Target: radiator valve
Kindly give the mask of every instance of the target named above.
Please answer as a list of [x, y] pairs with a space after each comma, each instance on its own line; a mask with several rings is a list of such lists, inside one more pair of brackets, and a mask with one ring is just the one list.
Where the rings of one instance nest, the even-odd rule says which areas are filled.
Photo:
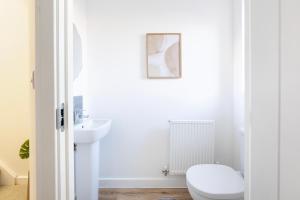
[[164, 176], [168, 176], [169, 172], [169, 170], [167, 166], [166, 165], [162, 171], [162, 174], [164, 174]]

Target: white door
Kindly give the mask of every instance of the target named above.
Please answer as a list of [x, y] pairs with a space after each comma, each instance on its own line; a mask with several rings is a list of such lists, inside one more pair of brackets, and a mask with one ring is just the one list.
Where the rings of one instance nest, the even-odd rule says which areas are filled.
[[246, 189], [245, 200], [278, 200], [278, 192], [279, 184], [278, 180], [279, 164], [279, 116], [280, 94], [279, 90], [280, 76], [280, 66], [279, 62], [280, 58], [280, 36], [279, 32], [280, 26], [279, 22], [280, 16], [280, 0], [245, 0], [246, 4], [245, 14], [246, 36], [246, 49], [247, 89], [246, 87], [247, 95], [247, 142], [246, 144], [248, 149], [245, 172]]
[[249, 18], [249, 53], [248, 57], [250, 61], [249, 73], [251, 98], [249, 104], [251, 107], [251, 118], [249, 121], [251, 131], [249, 135], [249, 142], [250, 148], [248, 166], [249, 193], [247, 195], [247, 200], [293, 200], [300, 199], [299, 181], [300, 179], [300, 133], [299, 129], [300, 111], [300, 27], [299, 23], [300, 19], [300, 0], [247, 0], [250, 9], [248, 14]]
[[36, 124], [36, 141], [35, 145], [36, 149], [36, 183], [35, 194], [31, 196], [39, 200], [74, 200], [74, 177], [73, 146], [73, 133], [72, 129], [73, 119], [72, 93], [70, 85], [72, 78], [72, 55], [71, 53], [72, 45], [68, 43], [72, 33], [70, 23], [68, 23], [71, 7], [68, 0], [37, 0], [36, 27]]
[[281, 93], [280, 140], [280, 185], [280, 189], [279, 194], [280, 200], [300, 199], [300, 192], [299, 188], [300, 178], [300, 130], [299, 126], [300, 118], [300, 45], [300, 23], [299, 25], [300, 17], [300, 0], [281, 0], [281, 69]]

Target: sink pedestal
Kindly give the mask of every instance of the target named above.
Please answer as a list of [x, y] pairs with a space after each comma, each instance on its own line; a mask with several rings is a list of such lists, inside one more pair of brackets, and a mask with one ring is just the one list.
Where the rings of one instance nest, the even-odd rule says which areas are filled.
[[85, 143], [77, 144], [77, 149], [75, 153], [75, 189], [77, 200], [98, 200], [98, 192], [99, 162], [99, 140], [94, 143]]
[[109, 133], [111, 126], [112, 121], [108, 119], [91, 119], [78, 124], [74, 127], [74, 141], [77, 146], [77, 150], [75, 152], [75, 193], [77, 197], [77, 200], [98, 200], [98, 193], [99, 163], [99, 141]]

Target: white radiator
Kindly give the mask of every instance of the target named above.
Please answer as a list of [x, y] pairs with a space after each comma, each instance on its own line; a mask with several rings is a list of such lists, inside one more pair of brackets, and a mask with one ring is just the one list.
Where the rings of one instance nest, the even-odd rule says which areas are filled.
[[196, 164], [210, 164], [214, 163], [214, 152], [215, 130], [215, 121], [193, 120], [173, 120], [168, 123], [170, 123], [170, 151], [169, 170], [171, 175], [180, 175], [185, 174], [188, 168]]

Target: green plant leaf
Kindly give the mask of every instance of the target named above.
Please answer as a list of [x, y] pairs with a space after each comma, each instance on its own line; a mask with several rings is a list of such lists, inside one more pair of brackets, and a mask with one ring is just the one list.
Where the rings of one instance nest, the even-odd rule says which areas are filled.
[[29, 151], [30, 149], [29, 144], [29, 140], [26, 140], [22, 145], [19, 152], [19, 155], [21, 159], [28, 159], [29, 157], [29, 153], [30, 155]]

